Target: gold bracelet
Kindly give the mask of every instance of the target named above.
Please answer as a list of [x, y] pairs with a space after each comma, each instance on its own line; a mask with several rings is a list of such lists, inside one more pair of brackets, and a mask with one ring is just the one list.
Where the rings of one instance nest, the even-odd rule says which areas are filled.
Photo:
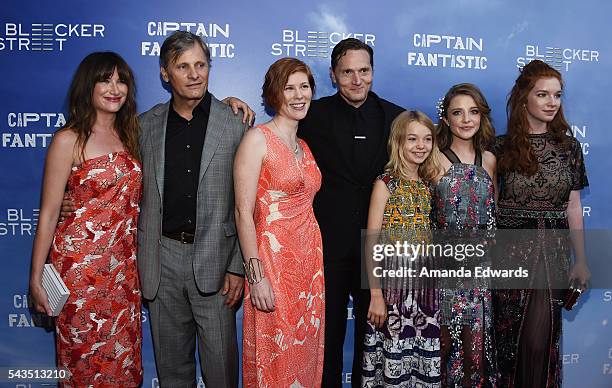
[[[249, 284], [256, 284], [260, 282], [264, 277], [260, 259], [255, 257], [250, 257], [246, 263], [243, 262], [245, 273], [245, 277]], [[254, 261], [258, 262], [257, 263], [257, 268], [255, 268]]]

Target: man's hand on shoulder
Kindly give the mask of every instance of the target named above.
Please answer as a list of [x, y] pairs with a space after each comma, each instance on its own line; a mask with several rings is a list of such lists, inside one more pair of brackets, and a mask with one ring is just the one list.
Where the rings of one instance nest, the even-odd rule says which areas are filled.
[[235, 97], [227, 97], [222, 100], [222, 102], [230, 106], [234, 114], [237, 115], [241, 110], [243, 113], [242, 123], [251, 126], [255, 119], [255, 113], [246, 103]]

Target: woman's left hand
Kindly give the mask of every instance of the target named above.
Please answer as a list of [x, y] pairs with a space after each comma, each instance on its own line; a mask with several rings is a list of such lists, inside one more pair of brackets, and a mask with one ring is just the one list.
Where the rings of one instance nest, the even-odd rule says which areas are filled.
[[591, 277], [591, 274], [585, 262], [581, 261], [574, 264], [570, 272], [569, 276], [570, 282], [575, 280], [583, 291], [587, 288], [588, 283]]
[[386, 320], [387, 316], [387, 306], [382, 294], [372, 295], [370, 302], [369, 307], [367, 314], [367, 318], [369, 322], [377, 328], [381, 328], [384, 324]]

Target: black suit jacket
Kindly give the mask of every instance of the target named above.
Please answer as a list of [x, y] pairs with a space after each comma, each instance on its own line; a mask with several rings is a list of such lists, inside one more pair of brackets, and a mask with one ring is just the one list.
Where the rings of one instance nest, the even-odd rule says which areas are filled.
[[308, 144], [322, 173], [322, 185], [314, 200], [314, 211], [322, 233], [325, 265], [353, 265], [360, 260], [360, 230], [366, 228], [369, 203], [374, 180], [382, 171], [388, 160], [387, 144], [391, 123], [404, 109], [379, 97], [371, 91], [367, 97], [375, 99], [384, 113], [384, 132], [379, 149], [372, 153], [374, 157], [366, 170], [359, 171], [354, 164], [353, 147], [354, 133], [345, 133], [337, 123], [346, 118], [341, 104], [345, 104], [339, 93], [312, 101], [308, 114], [299, 124], [298, 136]]

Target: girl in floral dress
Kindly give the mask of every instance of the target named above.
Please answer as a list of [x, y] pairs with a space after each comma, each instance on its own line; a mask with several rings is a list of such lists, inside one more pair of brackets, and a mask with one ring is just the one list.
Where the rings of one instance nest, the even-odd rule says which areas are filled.
[[[438, 145], [442, 154], [441, 161], [443, 172], [438, 178], [434, 189], [432, 219], [436, 228], [443, 231], [458, 230], [493, 230], [495, 226], [495, 156], [485, 148], [494, 140], [495, 131], [490, 120], [490, 109], [483, 95], [474, 84], [463, 83], [451, 87], [445, 96], [441, 106], [441, 119], [438, 126]], [[463, 281], [454, 281], [441, 290], [441, 311], [440, 315], [441, 331], [442, 379], [446, 387], [491, 387], [496, 385], [497, 373], [493, 331], [492, 296], [486, 281], [464, 287]], [[467, 259], [469, 269], [479, 265], [472, 259]], [[456, 264], [455, 258], [444, 258], [445, 264]], [[473, 238], [480, 233], [475, 232]]]
[[[423, 287], [414, 287], [407, 278], [400, 279], [382, 278], [382, 284], [371, 282], [371, 300], [368, 312], [368, 328], [366, 333], [362, 381], [363, 387], [440, 387], [440, 349], [437, 296], [434, 289]], [[430, 182], [438, 173], [434, 124], [425, 114], [415, 111], [402, 112], [393, 122], [388, 144], [390, 159], [383, 174], [375, 181], [371, 199], [368, 220], [368, 233], [379, 231], [385, 235], [379, 241], [392, 242], [396, 241], [419, 242], [427, 240], [430, 227], [429, 215], [431, 207]], [[393, 258], [383, 261], [386, 270], [403, 266]], [[368, 275], [377, 273], [368, 262]]]

